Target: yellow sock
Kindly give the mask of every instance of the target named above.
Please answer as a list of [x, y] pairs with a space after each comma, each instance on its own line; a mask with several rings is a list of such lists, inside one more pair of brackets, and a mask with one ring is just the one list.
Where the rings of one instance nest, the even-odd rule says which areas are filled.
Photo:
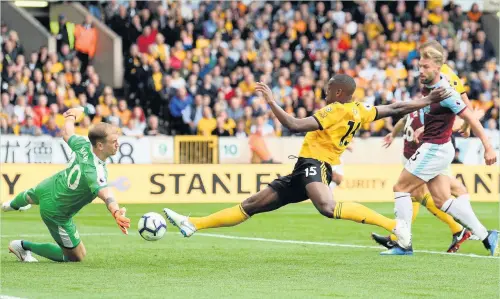
[[238, 225], [248, 219], [249, 217], [243, 209], [240, 204], [233, 207], [222, 210], [205, 217], [189, 217], [190, 222], [195, 226], [197, 230], [209, 228], [225, 227]]
[[428, 210], [430, 212], [434, 215], [439, 219], [444, 222], [448, 225], [453, 235], [454, 234], [460, 232], [463, 228], [463, 226], [455, 221], [452, 216], [442, 211], [438, 208], [436, 207], [431, 195], [431, 194], [428, 193], [424, 195], [424, 197], [422, 203]]
[[[413, 196], [412, 198], [413, 213], [412, 216], [412, 223], [414, 222], [418, 214], [420, 207], [420, 202], [416, 199]], [[392, 235], [391, 233], [390, 238], [392, 241], [396, 241], [397, 239], [397, 238], [393, 233]]]
[[395, 220], [386, 217], [360, 204], [352, 202], [337, 202], [334, 211], [334, 219], [338, 219], [351, 220], [359, 223], [375, 225], [384, 228], [390, 232], [395, 228]]

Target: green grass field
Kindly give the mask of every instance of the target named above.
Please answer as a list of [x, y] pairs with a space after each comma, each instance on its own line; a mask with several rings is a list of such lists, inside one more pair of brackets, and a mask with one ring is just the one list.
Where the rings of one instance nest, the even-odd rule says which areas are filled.
[[[498, 298], [500, 290], [500, 258], [486, 258], [487, 252], [479, 241], [468, 241], [462, 247], [459, 255], [442, 254], [450, 243], [451, 235], [447, 227], [422, 208], [413, 228], [414, 256], [398, 257], [379, 256], [380, 251], [369, 237], [371, 231], [384, 232], [379, 228], [338, 220], [331, 220], [320, 216], [311, 204], [299, 204], [286, 207], [278, 211], [258, 216], [237, 227], [203, 231], [188, 239], [184, 238], [168, 223], [169, 232], [162, 240], [155, 242], [144, 242], [136, 232], [137, 221], [143, 213], [151, 211], [161, 212], [162, 205], [127, 205], [128, 215], [132, 219], [133, 225], [129, 236], [122, 235], [103, 204], [87, 206], [75, 219], [88, 254], [83, 263], [55, 263], [40, 257], [36, 264], [20, 263], [7, 250], [9, 241], [20, 238], [40, 242], [52, 241], [35, 208], [25, 213], [5, 213], [1, 215], [1, 287], [0, 294], [25, 298]], [[473, 208], [488, 228], [499, 228], [499, 204], [474, 203]], [[169, 205], [172, 209], [195, 216], [206, 214], [230, 205], [218, 204], [185, 204], [181, 205]], [[368, 206], [388, 216], [393, 216], [393, 203], [368, 204]]]

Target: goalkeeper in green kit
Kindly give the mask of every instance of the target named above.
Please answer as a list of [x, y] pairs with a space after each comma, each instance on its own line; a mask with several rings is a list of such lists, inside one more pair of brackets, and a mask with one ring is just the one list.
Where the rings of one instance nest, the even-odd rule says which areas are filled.
[[84, 138], [74, 134], [75, 122], [83, 115], [83, 109], [73, 108], [64, 113], [65, 123], [62, 131], [64, 140], [74, 153], [67, 168], [44, 180], [35, 187], [20, 193], [12, 200], [1, 205], [4, 212], [27, 209], [33, 204], [39, 205], [41, 217], [57, 244], [49, 243], [37, 243], [24, 240], [14, 240], [9, 245], [9, 250], [22, 262], [34, 262], [38, 261], [31, 255], [34, 253], [54, 261], [63, 262], [75, 262], [82, 261], [86, 255], [86, 251], [72, 218], [81, 208], [90, 203], [97, 197], [101, 198], [106, 204], [109, 211], [124, 234], [128, 234], [127, 230], [130, 226], [130, 219], [125, 217], [125, 208], [120, 208], [114, 197], [112, 190], [107, 184], [107, 172], [105, 160], [116, 153], [118, 148], [118, 136], [116, 128], [106, 123], [98, 123], [90, 129], [88, 135], [90, 143]]

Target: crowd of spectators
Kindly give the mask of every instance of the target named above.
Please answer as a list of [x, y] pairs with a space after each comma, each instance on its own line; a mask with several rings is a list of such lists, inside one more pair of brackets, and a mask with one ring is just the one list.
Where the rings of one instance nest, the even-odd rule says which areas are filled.
[[[77, 25], [68, 22], [63, 14], [50, 27], [58, 42], [57, 53], [50, 53], [43, 46], [38, 53], [25, 53], [17, 33], [3, 24], [1, 28], [2, 55], [1, 60], [2, 84], [0, 124], [1, 133], [57, 136], [64, 120], [61, 114], [70, 107], [83, 106], [87, 115], [77, 129], [83, 135], [92, 123], [106, 121], [120, 126], [123, 134], [129, 136], [191, 134], [227, 136], [246, 136], [254, 134], [265, 136], [292, 136], [297, 134], [282, 127], [263, 100], [255, 92], [255, 83], [259, 80], [270, 85], [276, 98], [287, 112], [301, 118], [309, 116], [324, 105], [324, 89], [329, 78], [335, 73], [344, 73], [354, 77], [358, 86], [353, 99], [377, 105], [410, 100], [421, 96], [418, 80], [418, 45], [430, 39], [437, 39], [447, 51], [448, 64], [460, 76], [475, 107], [485, 112], [482, 121], [485, 127], [492, 130], [497, 129], [499, 110], [499, 68], [494, 48], [482, 28], [482, 14], [475, 3], [468, 12], [452, 2], [444, 6], [440, 0], [383, 3], [372, 1], [337, 2], [159, 1], [86, 1], [89, 11], [122, 37], [125, 73], [125, 88], [119, 93], [102, 83], [92, 64], [97, 39], [90, 16]], [[360, 134], [364, 137], [381, 136], [392, 129], [395, 119], [378, 120], [364, 127]]]

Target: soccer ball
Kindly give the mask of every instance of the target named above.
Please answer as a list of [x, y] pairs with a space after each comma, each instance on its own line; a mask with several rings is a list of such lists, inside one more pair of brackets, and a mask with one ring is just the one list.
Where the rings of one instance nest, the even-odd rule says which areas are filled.
[[154, 241], [158, 240], [162, 238], [166, 232], [167, 228], [165, 219], [159, 214], [154, 212], [150, 212], [143, 215], [140, 219], [138, 225], [138, 230], [141, 237], [148, 241]]

